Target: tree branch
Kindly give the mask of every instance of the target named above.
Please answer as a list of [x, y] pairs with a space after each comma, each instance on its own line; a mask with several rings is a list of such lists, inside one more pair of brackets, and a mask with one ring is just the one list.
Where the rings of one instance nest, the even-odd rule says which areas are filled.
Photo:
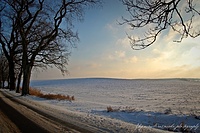
[[[187, 5], [185, 6], [183, 1], [179, 0], [157, 0], [153, 1], [145, 0], [140, 1], [138, 0], [122, 0], [122, 3], [126, 6], [131, 18], [129, 19], [122, 17], [123, 22], [118, 24], [122, 25], [127, 24], [132, 28], [132, 30], [144, 28], [142, 29], [149, 29], [144, 34], [142, 38], [138, 37], [136, 38], [132, 36], [128, 35], [129, 40], [130, 39], [131, 43], [131, 47], [135, 50], [143, 49], [150, 46], [151, 45], [156, 41], [158, 36], [167, 28], [171, 28], [181, 36], [180, 41], [185, 38], [189, 36], [194, 38], [200, 35], [200, 31], [196, 32], [194, 31], [193, 24], [193, 19], [196, 15], [199, 16], [200, 12], [196, 9], [194, 4], [195, 2], [199, 4], [200, 4], [200, 2], [196, 1], [190, 0], [187, 1]], [[181, 9], [184, 4], [185, 8], [185, 12]], [[177, 29], [177, 26], [183, 28]], [[190, 19], [186, 19], [189, 15]]]

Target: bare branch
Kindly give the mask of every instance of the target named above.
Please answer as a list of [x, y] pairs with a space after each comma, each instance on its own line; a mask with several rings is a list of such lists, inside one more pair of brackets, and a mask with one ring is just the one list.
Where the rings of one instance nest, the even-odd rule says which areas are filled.
[[[122, 0], [122, 2], [127, 8], [128, 13], [130, 14], [130, 18], [129, 19], [122, 17], [123, 22], [119, 24], [122, 24], [120, 25], [126, 24], [130, 25], [130, 26], [133, 30], [142, 28], [145, 29], [149, 29], [144, 33], [143, 37], [135, 37], [128, 35], [128, 37], [131, 41], [131, 47], [136, 50], [143, 49], [151, 45], [156, 42], [158, 35], [166, 29], [171, 28], [180, 35], [180, 39], [176, 42], [180, 42], [185, 38], [190, 37], [194, 38], [200, 35], [200, 31], [194, 31], [197, 30], [193, 27], [194, 21], [193, 21], [196, 16], [199, 17], [200, 13], [197, 8], [196, 4], [200, 4], [200, 2], [198, 1], [188, 0], [187, 3], [181, 0], [143, 0], [142, 1], [136, 0]], [[185, 9], [184, 10], [181, 8], [185, 7]]]

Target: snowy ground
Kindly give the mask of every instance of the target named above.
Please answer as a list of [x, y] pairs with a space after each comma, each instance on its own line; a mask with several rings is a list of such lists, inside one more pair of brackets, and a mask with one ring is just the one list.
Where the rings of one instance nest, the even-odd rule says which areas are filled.
[[[108, 118], [117, 119], [130, 123], [137, 125], [138, 128], [143, 128], [143, 126], [172, 130], [173, 131], [178, 131], [189, 130], [195, 132], [200, 132], [200, 80], [188, 79], [173, 79], [151, 80], [138, 80], [116, 79], [107, 79], [95, 78], [91, 79], [89, 78], [87, 79], [74, 79], [60, 80], [38, 81], [32, 81], [30, 86], [41, 90], [45, 93], [63, 94], [72, 96], [73, 94], [75, 97], [75, 101], [69, 102], [70, 101], [47, 100], [30, 96], [28, 98], [34, 101], [62, 110], [69, 110], [73, 112], [91, 114], [91, 115], [104, 116]], [[113, 112], [107, 112], [107, 107], [111, 106], [115, 111]]]

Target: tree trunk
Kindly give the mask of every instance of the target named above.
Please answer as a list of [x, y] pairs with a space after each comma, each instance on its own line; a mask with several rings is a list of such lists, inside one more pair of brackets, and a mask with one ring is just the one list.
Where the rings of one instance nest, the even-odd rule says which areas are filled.
[[11, 61], [9, 63], [9, 89], [11, 90], [15, 90], [16, 86], [15, 88], [16, 84], [15, 75], [15, 69], [14, 71], [15, 67], [14, 63], [15, 62]]
[[32, 66], [28, 65], [24, 66], [23, 67], [23, 79], [22, 92], [22, 96], [28, 95], [29, 93], [30, 78], [31, 76]]
[[7, 81], [7, 85], [6, 89], [9, 89], [10, 87], [10, 76], [8, 75]]
[[5, 80], [3, 80], [2, 83], [2, 88], [5, 88]]
[[1, 73], [1, 77], [0, 82], [1, 80], [0, 84], [0, 88], [4, 88], [3, 85], [4, 79], [4, 75], [3, 66], [2, 64]]
[[22, 74], [22, 67], [20, 70], [19, 76], [18, 74], [18, 79], [17, 86], [16, 93], [20, 93], [20, 86]]

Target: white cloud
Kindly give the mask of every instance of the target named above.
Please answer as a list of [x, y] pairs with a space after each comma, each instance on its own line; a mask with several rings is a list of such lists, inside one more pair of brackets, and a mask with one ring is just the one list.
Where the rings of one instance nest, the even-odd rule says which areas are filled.
[[197, 46], [192, 47], [189, 49], [188, 49], [181, 53], [183, 54], [180, 55], [180, 59], [179, 63], [187, 65], [195, 66], [197, 66], [195, 67], [200, 66], [200, 59], [199, 61], [200, 57], [200, 48], [197, 44]]
[[109, 60], [111, 64], [112, 63], [117, 64], [117, 63], [124, 64], [121, 66], [125, 67], [127, 65], [125, 65], [126, 63], [130, 65], [133, 63], [137, 63], [139, 59], [138, 58], [138, 57], [134, 55], [135, 56], [131, 55], [133, 54], [129, 55], [124, 51], [118, 50], [120, 51], [116, 51], [111, 54], [108, 55], [107, 58], [101, 58], [104, 59]]
[[125, 59], [125, 62], [128, 63], [137, 63], [138, 62], [138, 58], [135, 56]]
[[125, 38], [121, 38], [116, 41], [116, 44], [119, 45], [120, 45], [126, 48], [129, 47], [127, 48], [131, 48], [130, 45], [130, 41], [127, 36]]
[[139, 59], [135, 56], [134, 56], [130, 58], [130, 62], [132, 63], [136, 63], [138, 60]]
[[124, 58], [126, 55], [125, 56], [125, 51], [115, 51], [115, 56], [120, 58]]
[[116, 51], [111, 54], [107, 55], [107, 57], [105, 58], [102, 59], [114, 60], [118, 60], [126, 57], [126, 55], [125, 51]]

